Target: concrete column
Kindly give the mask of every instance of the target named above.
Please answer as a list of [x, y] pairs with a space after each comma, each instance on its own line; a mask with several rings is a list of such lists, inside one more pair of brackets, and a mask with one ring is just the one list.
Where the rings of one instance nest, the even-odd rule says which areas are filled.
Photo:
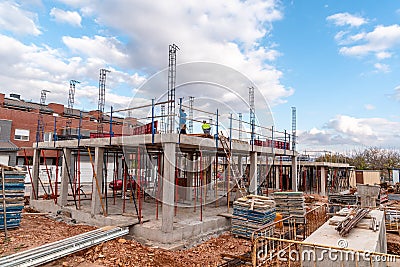
[[95, 147], [95, 152], [94, 167], [96, 174], [96, 178], [94, 174], [92, 180], [92, 192], [91, 213], [93, 215], [100, 214], [103, 212], [100, 199], [101, 189], [103, 186], [103, 174], [104, 152], [104, 148], [99, 147]]
[[174, 208], [174, 204], [175, 196], [174, 191], [175, 175], [176, 157], [175, 159], [176, 143], [174, 142], [167, 142], [163, 144], [164, 154], [163, 190], [162, 193], [163, 198], [162, 213], [162, 223], [161, 230], [166, 233], [172, 232], [173, 228]]
[[298, 180], [297, 173], [298, 175], [297, 167], [298, 169], [297, 162], [297, 157], [292, 157], [292, 189], [293, 191], [297, 191], [298, 189]]
[[280, 170], [279, 166], [277, 169], [277, 166], [273, 166], [273, 168], [275, 172], [275, 185], [276, 183], [275, 189], [279, 190], [281, 189], [280, 186]]
[[249, 190], [251, 194], [257, 194], [258, 183], [257, 170], [257, 152], [253, 151], [251, 152], [250, 153], [250, 176], [249, 174], [250, 183]]
[[32, 200], [36, 199], [34, 197], [35, 195], [37, 199], [38, 198], [39, 192], [39, 176], [40, 158], [41, 150], [36, 148], [36, 149], [33, 150], [33, 156], [32, 175], [32, 182], [33, 186], [31, 189], [30, 195], [30, 199]]
[[63, 148], [63, 154], [61, 158], [62, 162], [62, 170], [60, 184], [60, 195], [58, 200], [59, 206], [63, 206], [67, 205], [68, 192], [69, 180], [70, 179], [69, 175], [71, 175], [70, 169], [71, 165], [71, 158], [72, 150], [67, 148]]
[[323, 165], [321, 168], [321, 176], [320, 180], [321, 186], [321, 190], [320, 195], [325, 196], [326, 196], [326, 175], [325, 168]]
[[243, 176], [243, 167], [242, 160], [243, 156], [242, 155], [238, 155], [238, 165], [237, 165], [241, 176]]
[[193, 190], [194, 180], [194, 169], [193, 171], [194, 166], [193, 161], [194, 157], [193, 153], [189, 153], [188, 156], [187, 173], [187, 181], [186, 196], [186, 200], [188, 201], [192, 201], [193, 199]]

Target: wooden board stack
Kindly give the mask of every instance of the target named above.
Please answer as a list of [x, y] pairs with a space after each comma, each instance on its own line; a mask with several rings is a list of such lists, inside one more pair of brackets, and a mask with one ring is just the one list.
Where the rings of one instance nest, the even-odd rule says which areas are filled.
[[276, 212], [281, 213], [283, 218], [292, 216], [297, 220], [295, 222], [304, 223], [304, 218], [306, 210], [305, 209], [305, 199], [302, 192], [274, 192], [274, 198], [276, 205]]
[[257, 230], [257, 229], [274, 221], [276, 215], [275, 208], [275, 202], [270, 198], [261, 196], [253, 195], [248, 195], [248, 196], [240, 198], [233, 203], [232, 231], [232, 233], [235, 235], [247, 238], [250, 238], [253, 231]]

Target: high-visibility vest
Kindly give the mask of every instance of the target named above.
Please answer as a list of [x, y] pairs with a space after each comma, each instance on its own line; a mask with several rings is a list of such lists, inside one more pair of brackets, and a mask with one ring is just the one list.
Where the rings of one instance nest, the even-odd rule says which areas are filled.
[[205, 130], [206, 130], [211, 128], [210, 124], [206, 123], [205, 122], [202, 126], [202, 129]]

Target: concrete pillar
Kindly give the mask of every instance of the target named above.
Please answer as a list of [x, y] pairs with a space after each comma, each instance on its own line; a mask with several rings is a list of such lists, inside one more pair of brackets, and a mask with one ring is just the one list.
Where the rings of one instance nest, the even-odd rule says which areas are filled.
[[69, 175], [71, 175], [70, 166], [71, 168], [71, 156], [72, 150], [67, 148], [63, 148], [63, 154], [61, 158], [62, 162], [62, 170], [60, 182], [60, 194], [57, 204], [58, 202], [60, 206], [64, 206], [67, 205], [68, 192], [69, 180], [70, 179]]
[[297, 161], [297, 157], [292, 157], [292, 191], [297, 191], [298, 189], [298, 169], [297, 171], [298, 166]]
[[172, 232], [173, 228], [174, 208], [174, 204], [175, 196], [174, 191], [175, 175], [176, 157], [175, 159], [176, 143], [174, 142], [166, 142], [163, 144], [164, 154], [163, 191], [162, 192], [163, 199], [162, 212], [162, 223], [161, 230], [166, 233]]
[[250, 185], [249, 190], [251, 194], [257, 194], [258, 183], [257, 170], [257, 152], [253, 151], [251, 152], [250, 153], [250, 173], [249, 177], [250, 181]]
[[321, 190], [320, 195], [325, 196], [326, 196], [326, 175], [325, 168], [323, 165], [321, 168], [321, 176], [320, 180], [321, 186]]
[[239, 171], [240, 175], [243, 176], [243, 165], [242, 160], [243, 156], [242, 155], [238, 155], [238, 166], [237, 164]]
[[193, 163], [194, 157], [193, 153], [189, 153], [188, 156], [187, 173], [187, 181], [186, 196], [186, 200], [188, 201], [192, 201], [193, 199], [193, 193], [194, 187], [193, 189], [194, 181], [194, 165]]
[[278, 165], [274, 165], [273, 167], [272, 165], [273, 170], [271, 170], [275, 172], [275, 188], [276, 190], [280, 190], [281, 189], [280, 186], [280, 169]]
[[95, 152], [94, 167], [96, 174], [96, 178], [94, 174], [92, 180], [92, 192], [91, 213], [93, 215], [100, 214], [103, 212], [100, 199], [101, 189], [103, 186], [103, 174], [104, 152], [104, 148], [99, 147], [95, 147]]
[[33, 156], [32, 175], [32, 182], [33, 186], [31, 189], [30, 195], [30, 199], [32, 200], [36, 199], [34, 197], [35, 195], [37, 199], [38, 198], [39, 192], [39, 176], [40, 158], [41, 150], [36, 148], [33, 151]]

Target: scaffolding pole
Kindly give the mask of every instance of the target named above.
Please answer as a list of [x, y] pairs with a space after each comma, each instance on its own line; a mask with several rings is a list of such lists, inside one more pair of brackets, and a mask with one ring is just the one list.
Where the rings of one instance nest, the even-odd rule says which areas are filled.
[[110, 72], [110, 70], [104, 69], [100, 69], [99, 81], [99, 85], [98, 104], [98, 119], [97, 132], [99, 133], [103, 133], [103, 128], [102, 121], [103, 123], [103, 118], [105, 103], [106, 80], [107, 71], [108, 72]]
[[173, 133], [174, 131], [174, 124], [175, 120], [174, 116], [175, 110], [175, 97], [176, 75], [176, 51], [180, 49], [177, 45], [173, 44], [169, 46], [169, 59], [168, 80], [168, 133]]
[[250, 112], [250, 116], [251, 134], [251, 142], [252, 146], [254, 144], [255, 136], [255, 111], [254, 94], [254, 87], [252, 86], [250, 87], [249, 88], [249, 98]]
[[[68, 104], [67, 111], [66, 113], [70, 116], [74, 115], [73, 114], [74, 99], [76, 86], [74, 86], [78, 83], [79, 84], [80, 82], [76, 80], [70, 80], [70, 84], [68, 100]], [[72, 118], [70, 117], [66, 122], [66, 135], [69, 136], [72, 134], [71, 132]]]
[[193, 96], [189, 96], [189, 118], [188, 129], [189, 133], [193, 133], [193, 118], [194, 120], [193, 114], [194, 116], [193, 111], [194, 98]]

